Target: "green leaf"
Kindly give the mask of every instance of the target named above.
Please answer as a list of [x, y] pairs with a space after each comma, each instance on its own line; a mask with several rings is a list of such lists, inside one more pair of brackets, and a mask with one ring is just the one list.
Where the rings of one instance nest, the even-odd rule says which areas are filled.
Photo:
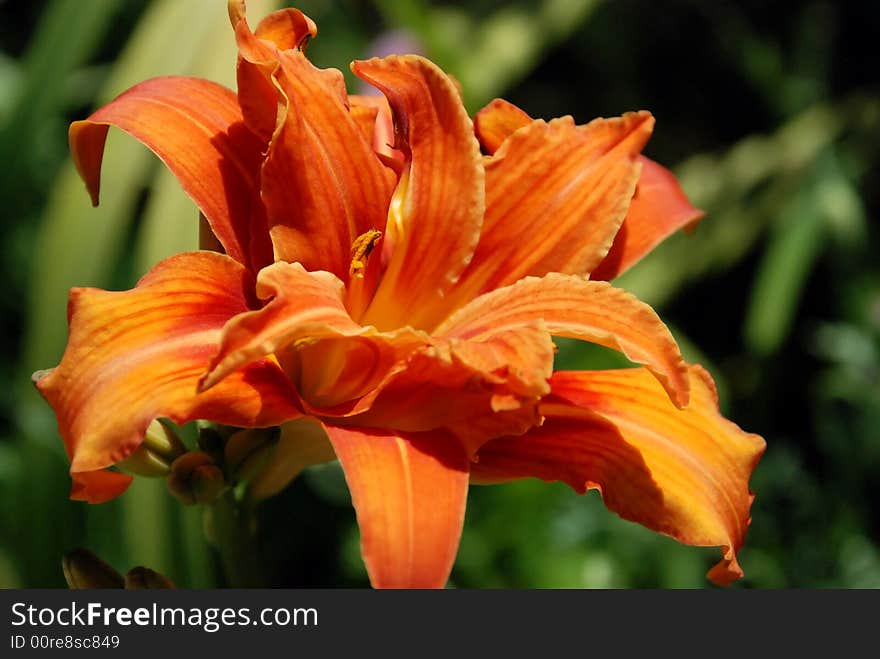
[[784, 209], [768, 240], [768, 245], [757, 272], [745, 324], [745, 338], [750, 349], [758, 355], [768, 355], [776, 351], [790, 333], [797, 307], [813, 264], [823, 248], [826, 231], [824, 216], [816, 202], [813, 185], [799, 190]]
[[[66, 79], [90, 57], [101, 43], [115, 16], [125, 5], [119, 0], [91, 0], [86, 6], [79, 0], [55, 0], [49, 3], [43, 14], [23, 60], [21, 84], [16, 85], [17, 94], [0, 129], [0, 154], [14, 154], [28, 166], [36, 166], [33, 144], [48, 121], [55, 120], [65, 108]], [[0, 189], [5, 197], [20, 178], [17, 167], [4, 168], [0, 174]]]

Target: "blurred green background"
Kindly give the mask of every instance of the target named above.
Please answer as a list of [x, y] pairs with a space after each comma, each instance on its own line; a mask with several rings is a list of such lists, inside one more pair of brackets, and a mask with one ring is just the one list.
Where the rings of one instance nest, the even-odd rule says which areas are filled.
[[[768, 450], [754, 476], [753, 523], [740, 559], [748, 576], [734, 587], [880, 587], [880, 271], [878, 226], [880, 131], [880, 5], [871, 3], [669, 0], [665, 2], [569, 0], [435, 2], [313, 0], [296, 4], [317, 20], [321, 32], [308, 51], [317, 64], [342, 68], [384, 44], [413, 43], [461, 81], [470, 111], [501, 95], [541, 118], [572, 114], [579, 121], [649, 108], [658, 121], [647, 155], [673, 168], [695, 203], [709, 213], [694, 236], [676, 236], [618, 282], [658, 308], [684, 346], [687, 358], [707, 364], [718, 381], [725, 413], [743, 427], [766, 437]], [[193, 74], [234, 85], [235, 53], [224, 0], [0, 0], [0, 160], [2, 316], [0, 331], [0, 587], [62, 587], [61, 554], [81, 545], [123, 570], [145, 563], [189, 588], [223, 584], [216, 556], [203, 539], [201, 510], [181, 508], [160, 483], [141, 479], [118, 501], [96, 507], [68, 501], [67, 464], [50, 410], [31, 387], [30, 372], [58, 363], [66, 338], [65, 301], [71, 285], [126, 289], [157, 260], [196, 245], [196, 212], [155, 158], [133, 140], [111, 131], [100, 207], [93, 210], [68, 158], [66, 126], [143, 78], [166, 74]], [[717, 550], [688, 548], [608, 514], [595, 492], [580, 498], [564, 486], [525, 481], [511, 485], [472, 489], [463, 539], [451, 582], [458, 587], [705, 587], [704, 573], [717, 559]], [[259, 511], [262, 558], [279, 586], [367, 585], [352, 508], [338, 467], [314, 468]], [[605, 355], [563, 342], [558, 364], [565, 367], [602, 367]], [[250, 0], [251, 23], [283, 1]]]

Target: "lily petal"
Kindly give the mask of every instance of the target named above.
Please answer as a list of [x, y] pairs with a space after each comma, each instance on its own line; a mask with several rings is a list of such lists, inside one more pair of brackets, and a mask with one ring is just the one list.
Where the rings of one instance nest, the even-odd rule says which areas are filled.
[[458, 438], [471, 457], [486, 440], [503, 435], [521, 434], [540, 422], [538, 403], [541, 396], [549, 392], [548, 380], [552, 372], [554, 346], [546, 329], [540, 322], [531, 325], [500, 331], [476, 340], [444, 339], [416, 351], [406, 359], [405, 368], [391, 371], [388, 377], [346, 413], [349, 423], [409, 431], [424, 431], [446, 427]]
[[479, 238], [485, 206], [484, 173], [482, 161], [471, 123], [455, 86], [442, 71], [426, 59], [415, 56], [392, 56], [388, 58], [354, 62], [351, 69], [361, 78], [379, 88], [386, 96], [395, 116], [398, 142], [395, 146], [405, 154], [407, 162], [391, 202], [384, 248], [389, 259], [387, 268], [363, 321], [386, 330], [406, 325], [419, 328], [425, 327], [424, 318], [436, 313], [436, 307], [467, 266]]
[[[273, 12], [267, 15], [258, 23], [254, 33], [257, 38], [270, 41], [280, 50], [302, 49], [310, 39], [317, 35], [317, 27], [313, 20], [301, 11], [294, 8], [285, 8]], [[239, 0], [233, 0], [235, 5], [240, 5], [242, 18], [244, 13], [244, 2]]]
[[72, 484], [70, 499], [80, 501], [85, 501], [92, 504], [104, 503], [116, 498], [126, 491], [133, 479], [131, 475], [104, 469], [71, 474]]
[[328, 271], [308, 272], [299, 264], [278, 262], [259, 272], [256, 291], [259, 298], [271, 301], [260, 309], [237, 315], [224, 327], [219, 347], [199, 385], [201, 392], [210, 389], [241, 367], [289, 346], [296, 352], [295, 359], [290, 354], [284, 361], [296, 362], [296, 368], [288, 367], [288, 371], [305, 398], [315, 404], [331, 405], [357, 396], [381, 380], [389, 368], [418, 346], [424, 345], [430, 340], [425, 334], [406, 328], [390, 333], [381, 333], [370, 327], [363, 327], [351, 319], [343, 303], [344, 289], [342, 282]]
[[401, 434], [377, 429], [336, 427], [328, 425], [327, 431], [348, 483], [360, 528], [362, 553], [372, 585], [377, 588], [442, 588], [447, 582], [457, 551], [464, 519], [468, 481], [468, 463], [463, 451], [454, 439], [442, 433]]
[[532, 123], [533, 119], [524, 111], [513, 104], [503, 99], [496, 98], [475, 114], [474, 121], [474, 130], [484, 152], [490, 155], [494, 154], [508, 138], [517, 130]]
[[709, 572], [709, 579], [723, 585], [743, 575], [735, 557], [746, 535], [752, 496], [748, 488], [749, 478], [766, 445], [761, 437], [743, 431], [719, 413], [714, 383], [701, 366], [689, 367], [692, 402], [686, 410], [675, 410], [661, 389], [644, 369], [584, 372], [557, 372], [551, 381], [553, 392], [540, 406], [546, 423], [521, 437], [496, 439], [484, 445], [472, 470], [474, 482], [495, 482], [531, 476], [550, 481], [562, 480], [578, 491], [599, 489], [608, 508], [623, 517], [691, 545], [723, 547], [724, 559]]
[[258, 138], [245, 127], [235, 93], [221, 86], [205, 80], [183, 77], [164, 77], [149, 80], [130, 89], [83, 121], [73, 122], [69, 132], [70, 146], [75, 164], [88, 189], [94, 204], [98, 203], [101, 165], [108, 128], [113, 125], [126, 132], [152, 150], [178, 179], [206, 219], [228, 255], [256, 271], [271, 260], [271, 249], [263, 206], [259, 194], [259, 171], [263, 146]]
[[237, 72], [238, 96], [245, 122], [251, 130], [268, 144], [276, 127], [278, 107], [278, 94], [271, 77], [277, 65], [278, 51], [304, 48], [310, 38], [317, 35], [317, 27], [311, 19], [299, 10], [291, 8], [279, 10], [268, 15], [258, 24], [253, 33], [246, 22], [245, 0], [229, 0], [228, 7], [230, 20], [236, 33], [237, 42], [243, 55], [239, 57]]
[[157, 417], [167, 417], [179, 425], [194, 419], [207, 419], [230, 425], [254, 427], [276, 425], [300, 415], [291, 385], [277, 364], [263, 359], [234, 374], [209, 392], [196, 395], [196, 385], [217, 347], [222, 326], [232, 317], [249, 309], [253, 280], [248, 270], [228, 256], [209, 252], [179, 254], [160, 263], [131, 291], [111, 292], [95, 289], [73, 289], [69, 306], [70, 336], [61, 364], [36, 381], [37, 387], [55, 410], [61, 435], [71, 458], [71, 472], [93, 471], [122, 461], [142, 442], [149, 423]]
[[[308, 270], [328, 270], [345, 282], [349, 279], [350, 248], [356, 239], [370, 230], [384, 230], [388, 205], [396, 178], [395, 173], [384, 166], [372, 149], [372, 144], [350, 113], [342, 73], [333, 69], [322, 70], [313, 66], [299, 49], [280, 50], [273, 42], [259, 38], [251, 33], [243, 16], [231, 13], [241, 56], [257, 68], [248, 73], [251, 85], [240, 90], [243, 107], [267, 107], [268, 86], [255, 82], [261, 73], [275, 89], [275, 99], [268, 107], [278, 107], [278, 115], [262, 171], [262, 195], [267, 211], [276, 260], [302, 263]], [[265, 118], [251, 118], [264, 129], [269, 120]], [[307, 31], [314, 24], [304, 24]]]
[[[678, 229], [691, 229], [705, 214], [692, 206], [672, 173], [661, 165], [643, 156], [639, 156], [638, 160], [642, 167], [638, 183], [628, 212], [607, 255], [592, 272], [590, 278], [596, 280], [612, 280], [631, 267]], [[528, 114], [516, 106], [502, 99], [495, 99], [477, 113], [475, 117], [475, 131], [485, 153], [493, 155], [513, 133], [534, 121]]]
[[209, 389], [240, 367], [275, 352], [286, 344], [305, 338], [313, 338], [313, 333], [332, 328], [339, 333], [357, 333], [362, 328], [349, 317], [342, 300], [345, 287], [334, 274], [322, 271], [309, 273], [299, 264], [277, 262], [259, 272], [256, 293], [261, 300], [272, 300], [262, 308], [235, 315], [225, 327], [220, 345], [199, 385], [202, 391]]
[[643, 156], [639, 160], [642, 165], [641, 175], [627, 215], [607, 255], [591, 273], [590, 278], [596, 280], [612, 280], [634, 265], [664, 240], [680, 229], [693, 227], [706, 214], [692, 205], [671, 172], [657, 163]]
[[292, 8], [286, 8], [275, 11], [264, 17], [258, 24], [256, 30], [252, 32], [246, 20], [246, 0], [228, 0], [227, 6], [230, 22], [236, 34], [237, 42], [245, 59], [253, 62], [273, 59], [278, 51], [282, 51], [303, 48], [309, 40], [317, 35], [317, 26], [309, 17], [299, 10]]
[[308, 269], [326, 269], [348, 282], [351, 246], [358, 237], [372, 230], [382, 231], [385, 226], [388, 204], [396, 177], [378, 158], [346, 106], [341, 74], [337, 71], [321, 71], [312, 66], [301, 52], [291, 51], [282, 58], [283, 76], [278, 77], [278, 83], [289, 104], [283, 122], [273, 138], [263, 170], [263, 195], [268, 211], [276, 259], [302, 262]]
[[481, 295], [446, 319], [435, 331], [435, 335], [474, 339], [507, 328], [512, 328], [542, 320], [550, 334], [585, 340], [620, 351], [635, 363], [645, 365], [661, 383], [677, 406], [687, 406], [689, 385], [686, 366], [673, 337], [653, 309], [630, 294], [603, 282], [588, 281], [576, 276], [551, 273], [543, 277], [527, 277], [512, 285]]
[[606, 255], [627, 213], [639, 176], [638, 155], [650, 136], [654, 121], [649, 112], [629, 113], [618, 119], [597, 119], [584, 126], [576, 126], [570, 116], [548, 122], [538, 120], [515, 132], [486, 163], [486, 213], [480, 240], [472, 261], [458, 286], [456, 302], [464, 295], [465, 301], [480, 293], [512, 283], [527, 275], [541, 276], [550, 272], [585, 275], [597, 266]]

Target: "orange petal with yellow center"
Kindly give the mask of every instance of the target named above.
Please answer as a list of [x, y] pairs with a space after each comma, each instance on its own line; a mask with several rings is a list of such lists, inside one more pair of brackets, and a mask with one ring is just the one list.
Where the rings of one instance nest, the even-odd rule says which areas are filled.
[[486, 159], [486, 213], [480, 240], [471, 263], [458, 285], [456, 302], [464, 295], [464, 301], [480, 293], [512, 283], [527, 275], [541, 276], [550, 272], [585, 275], [598, 265], [606, 255], [627, 213], [639, 174], [638, 155], [650, 136], [654, 120], [648, 112], [627, 114], [617, 119], [598, 119], [584, 126], [576, 126], [570, 116], [545, 123], [539, 119], [514, 133], [494, 155]]
[[237, 315], [224, 328], [219, 348], [200, 384], [201, 390], [207, 390], [243, 366], [272, 353], [288, 348], [296, 354], [286, 356], [297, 366], [288, 370], [303, 396], [314, 404], [330, 405], [355, 397], [380, 381], [389, 368], [417, 347], [429, 342], [427, 335], [406, 328], [390, 333], [381, 333], [370, 327], [363, 327], [351, 319], [343, 303], [344, 290], [342, 282], [332, 274], [324, 271], [308, 272], [299, 264], [278, 262], [259, 272], [256, 290], [258, 298], [271, 301], [260, 309]]
[[566, 482], [579, 492], [598, 488], [607, 507], [621, 516], [690, 545], [723, 547], [724, 559], [709, 572], [709, 579], [721, 585], [743, 576], [735, 555], [742, 545], [750, 521], [749, 510], [753, 498], [747, 484], [766, 443], [757, 435], [746, 433], [720, 414], [712, 378], [699, 366], [689, 367], [692, 397], [688, 409], [676, 409], [653, 378], [643, 369], [584, 372], [557, 372], [550, 382], [554, 393], [543, 401], [540, 409], [546, 417], [544, 425], [520, 437], [496, 439], [484, 445], [472, 470], [475, 482], [496, 482], [525, 477]]
[[375, 429], [327, 426], [327, 431], [348, 483], [360, 530], [362, 555], [372, 584], [375, 588], [441, 588], [446, 584], [457, 552], [464, 519], [468, 484], [468, 462], [462, 449], [454, 439], [443, 433], [404, 434]]
[[479, 237], [485, 205], [483, 164], [472, 126], [454, 84], [440, 69], [426, 59], [415, 56], [392, 56], [387, 58], [355, 62], [351, 68], [361, 78], [379, 88], [385, 95], [393, 111], [397, 128], [397, 148], [405, 154], [407, 161], [391, 202], [384, 245], [388, 266], [363, 321], [383, 329], [391, 329], [405, 325], [422, 328], [426, 317], [436, 314], [435, 307], [457, 280], [470, 260]]
[[596, 280], [611, 280], [628, 270], [664, 240], [680, 229], [693, 227], [705, 214], [691, 204], [672, 173], [657, 163], [641, 156], [642, 170], [631, 205], [624, 221], [606, 257], [592, 272], [590, 278]]
[[70, 497], [72, 500], [83, 501], [93, 504], [105, 503], [121, 495], [131, 484], [133, 477], [123, 473], [103, 469], [92, 471], [80, 472], [71, 474], [72, 480], [72, 485]]
[[[355, 118], [350, 115], [342, 73], [333, 69], [321, 70], [312, 65], [299, 49], [281, 50], [272, 42], [253, 35], [242, 18], [235, 25], [241, 56], [256, 67], [248, 75], [263, 74], [275, 90], [275, 99], [268, 107], [278, 107], [278, 115], [262, 171], [262, 197], [266, 207], [276, 260], [302, 263], [308, 270], [327, 270], [348, 283], [351, 246], [358, 237], [372, 230], [382, 231], [385, 225], [389, 200], [396, 180], [394, 172], [383, 165]], [[254, 83], [253, 88], [241, 88], [240, 95], [244, 107], [266, 107], [268, 87]], [[248, 93], [257, 95], [252, 103]], [[254, 120], [266, 124], [266, 119]]]
[[142, 442], [149, 423], [157, 417], [167, 417], [180, 424], [199, 418], [237, 426], [272, 426], [300, 415], [291, 385], [276, 363], [262, 359], [237, 372], [209, 392], [197, 394], [196, 386], [218, 345], [222, 327], [234, 316], [250, 309], [253, 280], [248, 270], [228, 256], [209, 252], [179, 254], [160, 263], [131, 291], [111, 292], [95, 289], [73, 289], [69, 305], [70, 337], [61, 363], [37, 381], [37, 387], [53, 408], [71, 461], [71, 472], [93, 471], [122, 461]]
[[153, 151], [168, 167], [205, 217], [228, 255], [254, 270], [271, 261], [271, 250], [264, 211], [259, 192], [259, 174], [263, 145], [243, 124], [241, 111], [233, 92], [210, 81], [183, 77], [164, 77], [147, 81], [130, 89], [83, 121], [74, 122], [69, 130], [70, 146], [75, 164], [91, 195], [94, 204], [98, 203], [102, 157], [109, 126], [115, 126], [128, 133]]
[[494, 154], [501, 146], [505, 140], [517, 130], [533, 122], [533, 120], [527, 113], [511, 103], [502, 99], [495, 99], [475, 114], [474, 121], [475, 133], [484, 152], [490, 155]]
[[542, 320], [550, 334], [589, 341], [620, 351], [633, 362], [647, 366], [662, 384], [675, 404], [682, 407], [687, 404], [689, 387], [686, 366], [673, 337], [653, 309], [630, 294], [603, 282], [588, 281], [576, 276], [552, 273], [540, 278], [528, 276], [515, 284], [481, 295], [446, 319], [436, 330], [434, 334], [474, 339], [508, 328], [513, 328]]

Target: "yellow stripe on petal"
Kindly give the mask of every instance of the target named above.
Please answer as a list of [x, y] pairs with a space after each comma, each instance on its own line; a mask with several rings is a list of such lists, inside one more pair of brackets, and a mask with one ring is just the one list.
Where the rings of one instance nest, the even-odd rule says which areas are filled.
[[540, 406], [546, 423], [521, 437], [500, 438], [484, 445], [472, 470], [475, 482], [496, 482], [525, 477], [564, 481], [580, 492], [588, 488], [599, 489], [608, 508], [621, 516], [690, 545], [723, 547], [724, 559], [710, 571], [709, 578], [722, 585], [743, 576], [735, 555], [743, 543], [750, 520], [749, 511], [753, 497], [748, 488], [749, 479], [765, 447], [763, 438], [743, 431], [719, 413], [713, 381], [700, 366], [689, 367], [692, 396], [688, 409], [676, 409], [650, 374], [643, 369], [585, 372], [558, 372], [550, 379], [553, 392]]
[[485, 206], [484, 169], [472, 123], [451, 80], [431, 62], [418, 56], [392, 56], [387, 58], [355, 62], [351, 68], [358, 76], [377, 87], [385, 94], [394, 113], [398, 143], [394, 146], [403, 151], [408, 159], [390, 205], [384, 248], [389, 256], [387, 268], [363, 321], [385, 330], [407, 325], [422, 328], [469, 263], [478, 240]]
[[542, 320], [550, 334], [589, 341], [620, 351], [635, 363], [645, 365], [665, 387], [671, 399], [679, 406], [687, 405], [689, 386], [686, 367], [675, 340], [653, 309], [630, 294], [603, 282], [588, 281], [576, 276], [552, 273], [540, 278], [528, 277], [514, 284], [485, 294], [475, 299], [448, 318], [435, 330], [435, 334], [463, 338], [476, 338]]
[[400, 434], [376, 429], [327, 426], [327, 432], [345, 474], [360, 528], [362, 553], [372, 585], [377, 588], [441, 588], [446, 584], [457, 552], [464, 518], [468, 485], [468, 461], [456, 440], [443, 433]]

